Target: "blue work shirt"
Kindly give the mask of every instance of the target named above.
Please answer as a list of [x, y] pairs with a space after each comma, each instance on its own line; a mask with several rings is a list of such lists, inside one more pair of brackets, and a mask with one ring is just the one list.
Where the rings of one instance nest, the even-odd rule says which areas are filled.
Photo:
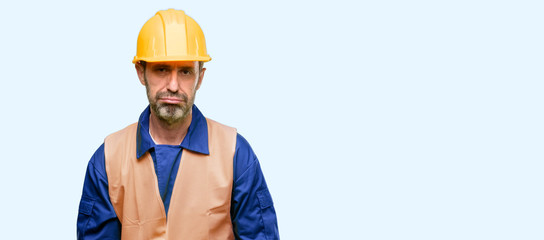
[[[249, 144], [241, 135], [237, 134], [235, 154], [233, 161], [233, 184], [231, 204], [231, 218], [233, 226], [233, 231], [236, 239], [279, 239], [275, 209], [257, 158]], [[137, 149], [135, 154], [139, 158], [147, 152], [152, 156], [161, 196], [167, 213], [169, 208], [171, 195], [178, 169], [182, 153], [182, 149], [186, 149], [203, 154], [209, 154], [208, 143], [208, 132], [206, 119], [194, 104], [192, 110], [192, 120], [185, 137], [180, 145], [156, 145], [149, 134], [149, 122], [150, 110], [148, 105], [139, 118], [137, 134]], [[93, 155], [89, 162], [85, 178], [77, 222], [77, 239], [120, 239], [121, 233], [121, 224], [110, 201], [108, 189], [108, 180], [105, 168], [104, 144], [102, 144]]]

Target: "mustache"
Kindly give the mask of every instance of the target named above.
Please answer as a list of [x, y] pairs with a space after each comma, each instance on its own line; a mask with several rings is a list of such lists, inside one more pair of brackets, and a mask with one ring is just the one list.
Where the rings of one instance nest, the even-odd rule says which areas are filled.
[[183, 93], [179, 93], [163, 92], [159, 92], [155, 97], [156, 101], [157, 100], [160, 98], [166, 98], [164, 97], [173, 98], [177, 98], [183, 100], [184, 102], [188, 102], [188, 97], [187, 95]]

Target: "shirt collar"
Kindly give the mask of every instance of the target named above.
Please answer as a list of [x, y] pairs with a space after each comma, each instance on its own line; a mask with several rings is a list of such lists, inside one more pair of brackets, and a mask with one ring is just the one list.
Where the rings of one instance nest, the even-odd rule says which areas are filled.
[[[192, 120], [185, 137], [180, 145], [182, 148], [204, 154], [209, 154], [208, 143], [208, 131], [206, 119], [196, 106], [197, 105], [193, 105], [192, 110]], [[140, 116], [137, 131], [137, 144], [136, 157], [139, 158], [152, 148], [156, 146], [149, 133], [149, 124], [150, 108], [148, 105]]]

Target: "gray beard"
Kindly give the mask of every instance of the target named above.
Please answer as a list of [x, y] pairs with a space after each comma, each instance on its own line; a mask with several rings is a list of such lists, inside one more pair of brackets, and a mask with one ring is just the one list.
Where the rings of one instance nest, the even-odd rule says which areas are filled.
[[193, 106], [192, 105], [191, 103], [189, 107], [187, 103], [187, 107], [177, 106], [179, 105], [164, 104], [158, 105], [154, 103], [150, 103], [151, 107], [151, 108], [154, 113], [160, 120], [165, 122], [169, 125], [175, 124], [180, 122], [188, 116], [189, 112], [190, 112], [188, 108]]

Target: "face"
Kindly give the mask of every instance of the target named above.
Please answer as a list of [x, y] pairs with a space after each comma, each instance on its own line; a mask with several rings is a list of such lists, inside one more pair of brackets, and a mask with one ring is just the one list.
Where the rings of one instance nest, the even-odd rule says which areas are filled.
[[136, 64], [137, 72], [141, 83], [146, 86], [147, 95], [152, 113], [157, 116], [160, 120], [165, 122], [170, 125], [181, 122], [191, 113], [192, 106], [194, 102], [196, 92], [199, 88], [205, 72], [205, 67], [200, 72], [198, 62], [194, 61], [180, 61], [178, 62], [147, 62], [145, 69], [140, 63]]

